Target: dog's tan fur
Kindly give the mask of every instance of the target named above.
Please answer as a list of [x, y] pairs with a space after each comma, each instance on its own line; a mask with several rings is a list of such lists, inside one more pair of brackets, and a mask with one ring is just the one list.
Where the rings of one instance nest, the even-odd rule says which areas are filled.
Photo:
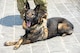
[[[72, 34], [73, 29], [74, 28], [73, 25], [67, 20], [63, 18], [52, 18], [47, 20], [45, 15], [47, 14], [43, 15], [42, 17], [39, 17], [38, 21], [37, 21], [38, 23], [36, 23], [36, 24], [32, 25], [29, 28], [26, 21], [27, 19], [25, 21], [24, 20], [22, 25], [26, 32], [27, 31], [26, 29], [29, 29], [28, 35], [27, 32], [25, 34], [24, 36], [20, 38], [18, 41], [15, 42], [5, 42], [5, 44], [6, 46], [11, 46], [14, 45], [14, 49], [18, 49], [21, 45], [24, 45], [24, 44], [29, 44], [29, 43], [32, 43], [40, 40], [45, 40], [45, 39], [48, 39], [53, 37], [59, 35], [59, 36], [66, 36], [68, 33], [69, 35]], [[34, 10], [30, 10], [27, 12], [27, 17], [25, 17], [30, 19], [33, 18], [35, 15], [34, 14], [35, 14], [35, 11]], [[25, 38], [25, 35], [28, 36]], [[39, 14], [40, 15], [40, 14]], [[37, 17], [36, 17], [37, 18]], [[35, 21], [34, 22], [35, 22]], [[26, 34], [27, 34], [27, 35]]]
[[[30, 32], [34, 33], [38, 32], [36, 31], [39, 30], [41, 27], [43, 32], [42, 35], [38, 38], [39, 40], [43, 39], [47, 39], [48, 35], [47, 23], [47, 19], [43, 18], [41, 18], [37, 21], [39, 22], [43, 21], [42, 24], [38, 25], [37, 23], [36, 25], [29, 27], [35, 30], [31, 30]], [[7, 46], [11, 46], [14, 45], [14, 49], [18, 49], [21, 45], [22, 44], [27, 44], [31, 43], [31, 40], [23, 39], [25, 38], [20, 38], [18, 41], [14, 42], [5, 42], [6, 47]], [[33, 18], [33, 15], [34, 11], [29, 12], [31, 11], [29, 11], [27, 14], [27, 16], [30, 16], [28, 17]], [[22, 25], [25, 30], [27, 29], [27, 26], [25, 21], [24, 20]], [[34, 35], [29, 34], [31, 35], [29, 35], [30, 37], [30, 38]]]

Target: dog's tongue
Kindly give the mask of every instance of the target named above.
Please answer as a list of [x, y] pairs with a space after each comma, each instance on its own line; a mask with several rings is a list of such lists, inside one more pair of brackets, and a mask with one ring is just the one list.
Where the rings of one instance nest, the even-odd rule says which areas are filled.
[[30, 27], [31, 26], [31, 22], [29, 21], [27, 21], [27, 27]]

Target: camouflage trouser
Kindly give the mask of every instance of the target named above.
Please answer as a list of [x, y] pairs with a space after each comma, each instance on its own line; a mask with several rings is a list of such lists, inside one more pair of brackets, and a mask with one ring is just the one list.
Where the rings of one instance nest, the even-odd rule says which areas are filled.
[[[21, 18], [24, 18], [23, 13], [24, 15], [24, 7], [25, 3], [29, 2], [26, 0], [17, 0], [17, 6], [21, 16]], [[34, 0], [35, 5], [38, 6], [36, 5], [41, 5], [40, 8], [42, 10], [46, 11], [47, 13], [47, 8], [46, 3], [47, 5], [46, 0]]]

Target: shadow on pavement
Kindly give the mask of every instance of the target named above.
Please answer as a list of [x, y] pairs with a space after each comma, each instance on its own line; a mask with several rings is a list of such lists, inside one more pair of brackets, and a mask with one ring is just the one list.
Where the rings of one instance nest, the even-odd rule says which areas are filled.
[[0, 19], [0, 24], [2, 25], [11, 27], [15, 25], [21, 25], [22, 24], [22, 20], [19, 15], [9, 15], [11, 16], [7, 16], [5, 17]]

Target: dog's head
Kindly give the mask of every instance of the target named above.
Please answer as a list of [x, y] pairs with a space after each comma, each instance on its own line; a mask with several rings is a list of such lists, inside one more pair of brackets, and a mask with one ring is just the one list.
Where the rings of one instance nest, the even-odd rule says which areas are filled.
[[25, 11], [25, 17], [26, 27], [28, 27], [28, 28], [33, 26], [42, 22], [42, 18], [37, 16], [39, 16], [38, 12], [39, 8], [39, 7], [38, 5], [35, 9], [28, 9], [28, 11]]
[[[28, 27], [30, 27], [35, 23], [36, 25], [37, 21], [35, 11], [31, 9], [29, 9], [25, 14], [25, 20], [27, 28]], [[35, 21], [36, 22], [34, 22], [34, 21]]]

